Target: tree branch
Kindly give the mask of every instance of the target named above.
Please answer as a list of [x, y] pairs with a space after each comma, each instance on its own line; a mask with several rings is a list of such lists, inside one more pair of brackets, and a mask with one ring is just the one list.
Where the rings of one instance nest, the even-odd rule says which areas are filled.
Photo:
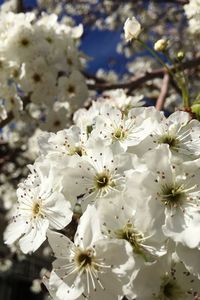
[[160, 93], [156, 103], [156, 109], [160, 111], [163, 109], [165, 101], [167, 96], [169, 85], [170, 77], [168, 73], [165, 73], [164, 75], [162, 84]]
[[[132, 90], [139, 87], [146, 82], [153, 79], [158, 78], [163, 78], [164, 74], [166, 73], [166, 69], [164, 68], [158, 68], [160, 69], [153, 70], [149, 72], [148, 71], [144, 74], [132, 77], [130, 81], [122, 83], [111, 83], [105, 82], [107, 83], [101, 83], [97, 82], [94, 84], [88, 84], [88, 88], [91, 90], [103, 91], [106, 90], [118, 89], [119, 88]], [[196, 58], [191, 60], [189, 60], [179, 65], [183, 70], [188, 69], [195, 68], [200, 65], [200, 56]], [[174, 67], [169, 68], [174, 72], [176, 71], [177, 65], [176, 68]]]
[[16, 0], [16, 12], [18, 13], [25, 12], [23, 0]]

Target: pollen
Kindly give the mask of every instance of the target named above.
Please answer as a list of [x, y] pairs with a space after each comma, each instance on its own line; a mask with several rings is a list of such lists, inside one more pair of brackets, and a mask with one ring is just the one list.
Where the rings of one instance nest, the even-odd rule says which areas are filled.
[[74, 147], [70, 147], [69, 152], [68, 154], [72, 156], [75, 155], [79, 155], [81, 157], [84, 153], [84, 149], [78, 146]]
[[161, 200], [164, 204], [170, 208], [173, 208], [180, 207], [182, 203], [184, 195], [185, 195], [184, 190], [181, 185], [175, 184], [173, 185], [164, 185], [162, 186], [162, 190], [160, 194], [160, 195], [162, 199]]
[[91, 266], [93, 261], [94, 257], [93, 251], [89, 249], [90, 250], [80, 251], [78, 252], [75, 259], [78, 266], [82, 268], [88, 268], [86, 267]]
[[109, 186], [114, 186], [114, 181], [113, 183], [111, 175], [107, 172], [102, 172], [104, 173], [97, 174], [95, 177], [95, 184], [97, 188], [97, 189], [101, 189]]
[[113, 139], [116, 140], [122, 140], [126, 139], [127, 136], [127, 132], [122, 128], [120, 127], [116, 129], [113, 134]]
[[133, 251], [136, 253], [140, 254], [142, 249], [142, 245], [143, 239], [144, 238], [142, 233], [137, 230], [131, 223], [127, 223], [122, 229], [118, 229], [115, 233], [116, 237], [119, 239], [124, 239], [128, 241], [131, 245], [133, 247]]
[[177, 147], [179, 144], [180, 143], [178, 139], [174, 136], [168, 134], [164, 134], [166, 135], [163, 135], [159, 138], [158, 143], [163, 144], [168, 144], [171, 149], [173, 149], [177, 148]]
[[40, 202], [36, 202], [33, 204], [32, 211], [34, 217], [41, 216], [43, 215], [42, 210], [42, 206]]

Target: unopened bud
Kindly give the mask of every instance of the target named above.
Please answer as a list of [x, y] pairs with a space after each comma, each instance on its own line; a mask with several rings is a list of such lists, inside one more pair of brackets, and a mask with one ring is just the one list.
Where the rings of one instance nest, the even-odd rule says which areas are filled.
[[141, 32], [141, 26], [140, 24], [135, 17], [130, 18], [132, 19], [128, 18], [126, 21], [124, 25], [124, 28], [125, 38], [127, 41], [131, 41], [133, 39], [137, 39], [139, 35]]
[[157, 51], [161, 52], [165, 51], [168, 46], [168, 41], [164, 39], [161, 39], [157, 41], [154, 45], [154, 50]]
[[182, 60], [184, 59], [185, 55], [186, 54], [182, 51], [179, 51], [177, 54], [177, 59], [181, 61]]

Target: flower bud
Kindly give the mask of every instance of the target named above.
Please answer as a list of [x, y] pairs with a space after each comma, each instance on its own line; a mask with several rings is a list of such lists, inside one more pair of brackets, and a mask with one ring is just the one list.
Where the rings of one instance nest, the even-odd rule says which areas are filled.
[[133, 39], [137, 39], [139, 35], [141, 32], [141, 26], [140, 24], [135, 17], [132, 17], [132, 19], [128, 18], [125, 23], [124, 26], [125, 38], [127, 41], [131, 41]]
[[177, 54], [177, 59], [181, 61], [182, 60], [184, 59], [185, 55], [186, 54], [182, 51], [179, 51]]
[[165, 51], [168, 46], [168, 41], [164, 39], [161, 39], [157, 41], [154, 45], [154, 50], [157, 51], [161, 52]]

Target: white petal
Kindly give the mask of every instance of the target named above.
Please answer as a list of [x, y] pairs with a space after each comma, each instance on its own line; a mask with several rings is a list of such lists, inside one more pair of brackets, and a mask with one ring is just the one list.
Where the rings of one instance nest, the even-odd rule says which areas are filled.
[[19, 244], [22, 251], [25, 254], [29, 252], [36, 251], [45, 240], [46, 238], [46, 233], [49, 226], [49, 223], [47, 219], [42, 219], [44, 220], [37, 220], [29, 232], [27, 233], [20, 239]]

